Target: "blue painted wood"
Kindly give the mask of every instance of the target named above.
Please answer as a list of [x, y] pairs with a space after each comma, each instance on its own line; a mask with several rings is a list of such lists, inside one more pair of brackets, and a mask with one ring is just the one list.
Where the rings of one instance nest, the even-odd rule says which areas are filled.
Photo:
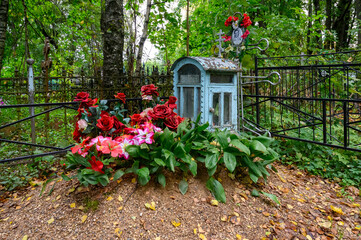
[[[210, 128], [215, 128], [212, 123], [213, 119], [213, 115], [210, 111], [210, 108], [213, 107], [213, 94], [220, 94], [219, 108], [220, 110], [220, 117], [221, 125], [215, 127], [219, 128], [238, 129], [237, 116], [238, 89], [237, 88], [237, 73], [233, 72], [233, 83], [210, 83], [211, 72], [205, 70], [197, 60], [190, 58], [182, 58], [177, 60], [173, 66], [174, 78], [174, 92], [179, 101], [178, 113], [181, 117], [184, 112], [185, 102], [182, 96], [184, 95], [183, 87], [194, 87], [194, 113], [192, 119], [195, 120], [197, 116], [198, 102], [200, 102], [201, 119], [201, 123], [210, 122]], [[185, 64], [191, 64], [197, 67], [200, 71], [200, 83], [192, 85], [187, 84], [187, 85], [179, 83], [179, 71]], [[229, 110], [231, 113], [231, 125], [224, 125], [224, 119], [225, 107], [230, 107], [224, 105], [224, 96], [225, 92], [231, 94], [230, 101], [231, 99], [231, 106]], [[219, 69], [218, 73], [226, 72], [230, 75], [229, 71], [223, 69]], [[200, 88], [199, 94], [197, 88]]]

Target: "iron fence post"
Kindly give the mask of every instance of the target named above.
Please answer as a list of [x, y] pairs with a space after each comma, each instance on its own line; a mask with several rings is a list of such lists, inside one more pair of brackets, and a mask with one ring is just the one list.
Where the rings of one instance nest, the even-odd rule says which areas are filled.
[[[27, 61], [26, 61], [29, 66], [28, 73], [28, 86], [29, 100], [29, 104], [34, 104], [34, 98], [35, 88], [34, 81], [33, 68], [34, 60], [32, 59], [27, 59]], [[35, 119], [33, 118], [31, 118], [31, 135], [32, 143], [35, 144], [36, 142], [35, 122]], [[35, 115], [34, 111], [34, 107], [29, 107], [30, 118], [31, 117], [33, 117]]]
[[[260, 104], [259, 102], [259, 98], [260, 97], [256, 97], [256, 122], [259, 127], [260, 123], [260, 119], [259, 104]], [[257, 80], [258, 72], [258, 59], [256, 55], [255, 60], [255, 76]], [[259, 85], [256, 81], [255, 88], [256, 86], [256, 95], [258, 96], [259, 94]]]
[[344, 101], [343, 104], [343, 116], [344, 130], [343, 128], [344, 132], [344, 148], [347, 148], [348, 144], [348, 102]]
[[324, 99], [322, 102], [322, 116], [323, 132], [323, 143], [327, 143], [327, 127], [326, 116], [327, 118], [326, 111], [326, 102]]

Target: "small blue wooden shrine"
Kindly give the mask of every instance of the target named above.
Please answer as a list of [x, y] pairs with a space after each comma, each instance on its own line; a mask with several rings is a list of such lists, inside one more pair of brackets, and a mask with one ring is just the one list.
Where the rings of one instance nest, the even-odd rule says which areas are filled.
[[209, 122], [211, 128], [219, 128], [238, 129], [237, 112], [238, 95], [237, 84], [237, 77], [238, 67], [236, 63], [227, 59], [211, 57], [184, 57], [175, 61], [171, 69], [174, 73], [174, 91], [175, 95], [178, 99], [178, 107], [177, 112], [180, 116], [195, 120], [200, 112], [201, 114], [201, 123]]

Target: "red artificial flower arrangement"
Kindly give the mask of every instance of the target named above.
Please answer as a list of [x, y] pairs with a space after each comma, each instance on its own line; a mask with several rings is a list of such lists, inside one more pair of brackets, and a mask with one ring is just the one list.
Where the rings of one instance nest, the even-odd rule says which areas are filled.
[[[239, 18], [237, 17], [232, 16], [228, 17], [224, 24], [227, 27], [232, 26], [232, 28], [233, 28], [232, 24], [235, 23], [237, 27], [241, 28], [243, 29], [243, 33], [241, 37], [242, 39], [246, 39], [248, 36], [250, 32], [247, 29], [252, 23], [249, 16], [245, 13], [243, 14], [243, 18], [241, 22], [238, 22]], [[221, 37], [225, 40], [223, 41], [226, 42], [231, 41], [232, 37], [232, 31], [229, 32], [229, 33]]]

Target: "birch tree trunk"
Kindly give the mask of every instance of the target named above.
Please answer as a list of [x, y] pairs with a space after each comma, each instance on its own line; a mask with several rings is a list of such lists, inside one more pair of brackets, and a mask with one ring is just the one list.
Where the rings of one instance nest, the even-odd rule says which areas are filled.
[[140, 75], [140, 72], [142, 64], [142, 58], [143, 54], [144, 44], [147, 38], [148, 34], [148, 28], [150, 15], [151, 5], [152, 7], [151, 0], [147, 0], [147, 5], [144, 23], [142, 35], [139, 42], [138, 52], [136, 60], [136, 75]]
[[9, 4], [9, 0], [1, 0], [0, 9], [0, 75], [1, 77], [1, 72], [3, 64], [2, 65], [4, 55], [6, 39], [7, 27], [8, 14]]
[[361, 0], [355, 0], [355, 4], [356, 18], [358, 22], [358, 38], [357, 36], [358, 42], [358, 47], [361, 47]]

